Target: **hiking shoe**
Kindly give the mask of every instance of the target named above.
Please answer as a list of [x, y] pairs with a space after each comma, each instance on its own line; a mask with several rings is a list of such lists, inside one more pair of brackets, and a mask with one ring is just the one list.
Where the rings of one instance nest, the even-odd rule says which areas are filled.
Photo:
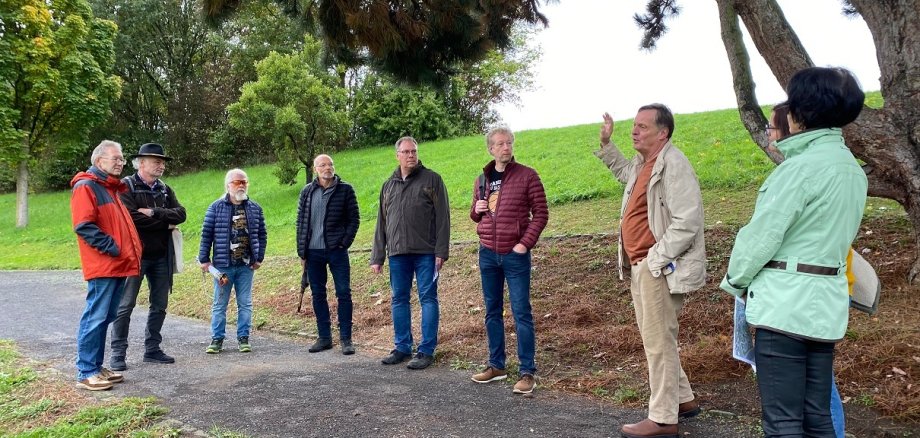
[[110, 360], [110, 370], [115, 371], [123, 371], [127, 369], [125, 357], [123, 356], [113, 356]]
[[411, 358], [411, 354], [404, 353], [396, 349], [391, 351], [390, 355], [381, 360], [382, 364], [388, 365], [392, 365], [401, 363]]
[[221, 352], [222, 350], [223, 339], [212, 339], [211, 344], [206, 348], [206, 353], [211, 354], [216, 354]]
[[533, 392], [536, 386], [536, 383], [533, 375], [528, 374], [524, 374], [518, 382], [514, 385], [513, 389], [513, 393], [518, 394], [529, 394]]
[[424, 369], [430, 366], [434, 361], [434, 356], [430, 355], [420, 352], [418, 352], [414, 358], [407, 364], [407, 368], [415, 370], [419, 370]]
[[331, 338], [320, 337], [310, 346], [308, 350], [310, 353], [314, 353], [330, 349], [333, 347], [332, 343]]
[[691, 418], [697, 416], [701, 411], [699, 402], [695, 399], [690, 401], [679, 404], [678, 409], [678, 417], [681, 419]]
[[499, 369], [489, 366], [482, 372], [475, 374], [471, 377], [472, 381], [479, 383], [487, 383], [495, 381], [502, 380], [507, 378], [507, 372], [503, 369]]
[[252, 351], [251, 347], [249, 343], [249, 339], [248, 335], [243, 337], [239, 337], [238, 340], [238, 348], [239, 352], [244, 353], [248, 353]]
[[356, 350], [352, 343], [351, 339], [344, 339], [340, 341], [341, 345], [341, 350], [343, 355], [351, 355], [355, 354]]
[[166, 354], [161, 350], [157, 350], [159, 351], [144, 354], [143, 361], [150, 363], [171, 364], [175, 362], [175, 360], [173, 357]]
[[78, 381], [76, 388], [83, 389], [93, 391], [108, 390], [113, 387], [113, 383], [109, 381], [100, 373], [82, 380]]
[[123, 374], [114, 372], [108, 368], [102, 367], [99, 375], [103, 378], [109, 382], [114, 383], [120, 383], [124, 381]]

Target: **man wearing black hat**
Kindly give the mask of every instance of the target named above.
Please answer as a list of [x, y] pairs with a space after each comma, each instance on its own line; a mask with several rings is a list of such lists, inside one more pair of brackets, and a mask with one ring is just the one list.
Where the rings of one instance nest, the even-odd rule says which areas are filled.
[[142, 279], [146, 276], [150, 293], [143, 362], [170, 364], [175, 362], [174, 358], [164, 353], [160, 346], [162, 339], [160, 332], [165, 319], [169, 293], [172, 285], [172, 276], [176, 271], [176, 261], [172, 245], [172, 234], [174, 229], [186, 220], [186, 212], [170, 187], [160, 180], [165, 170], [166, 162], [172, 159], [166, 156], [160, 144], [148, 143], [142, 145], [138, 153], [130, 157], [136, 173], [123, 179], [129, 188], [128, 192], [120, 194], [121, 200], [130, 213], [143, 245], [140, 275], [128, 278], [115, 320], [112, 325], [111, 355], [110, 368], [114, 370], [125, 370], [127, 343], [131, 313], [136, 304]]

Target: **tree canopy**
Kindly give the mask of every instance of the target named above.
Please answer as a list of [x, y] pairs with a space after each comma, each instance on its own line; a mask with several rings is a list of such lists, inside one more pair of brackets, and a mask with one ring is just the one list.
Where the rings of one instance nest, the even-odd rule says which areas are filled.
[[[115, 60], [113, 46], [117, 28], [113, 22], [96, 18], [86, 0], [2, 0], [0, 5], [0, 75], [3, 85], [0, 91], [0, 117], [4, 122], [0, 128], [0, 161], [17, 171], [17, 226], [24, 227], [28, 222], [29, 166], [46, 157], [45, 164], [54, 160], [53, 151], [72, 151], [77, 154], [88, 149], [86, 139], [91, 128], [105, 119], [110, 113], [111, 103], [119, 96], [121, 79], [111, 73]], [[59, 172], [72, 174], [72, 169], [54, 169]]]
[[[368, 65], [409, 83], [444, 85], [457, 70], [458, 66], [482, 60], [492, 49], [508, 49], [513, 43], [513, 31], [516, 23], [547, 24], [547, 19], [539, 10], [539, 0], [496, 0], [485, 2], [477, 0], [388, 0], [384, 1], [346, 0], [274, 0], [286, 14], [296, 18], [305, 31], [321, 35], [332, 62], [351, 66]], [[241, 0], [202, 0], [203, 12], [210, 21], [216, 24], [234, 15], [245, 2]]]

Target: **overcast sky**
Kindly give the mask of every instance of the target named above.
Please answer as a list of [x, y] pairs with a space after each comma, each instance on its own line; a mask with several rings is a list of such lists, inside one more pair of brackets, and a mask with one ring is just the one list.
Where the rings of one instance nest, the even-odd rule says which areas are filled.
[[[721, 39], [716, 1], [682, 0], [682, 14], [668, 22], [670, 30], [659, 41], [656, 51], [646, 52], [638, 48], [642, 34], [632, 20], [632, 14], [644, 11], [646, 0], [563, 0], [542, 8], [551, 24], [537, 35], [544, 54], [535, 67], [537, 90], [522, 94], [521, 106], [504, 105], [498, 108], [505, 122], [513, 131], [600, 122], [602, 113], [609, 110], [616, 120], [631, 118], [639, 106], [653, 102], [666, 103], [675, 113], [688, 113], [736, 107], [730, 69]], [[817, 66], [841, 66], [852, 69], [866, 91], [879, 89], [879, 71], [873, 43], [867, 26], [861, 18], [852, 19], [840, 15], [840, 0], [777, 0], [786, 16]], [[758, 100], [762, 104], [772, 104], [784, 100], [785, 94], [747, 36]]]

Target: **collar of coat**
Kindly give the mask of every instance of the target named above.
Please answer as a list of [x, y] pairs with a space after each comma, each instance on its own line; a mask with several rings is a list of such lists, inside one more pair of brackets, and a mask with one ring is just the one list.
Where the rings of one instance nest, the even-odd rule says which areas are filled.
[[[483, 169], [483, 173], [487, 174], [494, 169], [496, 164], [496, 160], [492, 159]], [[506, 166], [503, 172], [507, 172], [510, 169], [518, 165], [513, 155], [511, 160]]]
[[803, 153], [813, 144], [819, 143], [833, 142], [837, 144], [845, 144], [841, 128], [818, 128], [814, 129], [805, 130], [789, 136], [777, 142], [776, 145], [785, 158], [788, 159]]
[[[405, 179], [407, 180], [413, 177], [418, 173], [425, 168], [423, 165], [421, 160], [419, 160], [416, 167], [411, 171], [409, 175], [407, 175]], [[392, 179], [396, 179], [402, 181], [403, 179], [400, 167], [397, 166], [392, 176]]]

